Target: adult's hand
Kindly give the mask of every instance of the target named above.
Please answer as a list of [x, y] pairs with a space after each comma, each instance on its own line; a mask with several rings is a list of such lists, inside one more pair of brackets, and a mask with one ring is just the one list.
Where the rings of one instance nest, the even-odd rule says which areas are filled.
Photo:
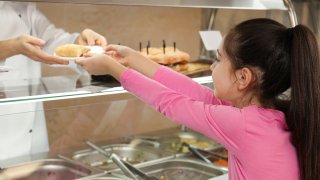
[[69, 62], [60, 58], [57, 57], [49, 54], [45, 52], [40, 48], [45, 45], [45, 41], [41, 39], [31, 36], [27, 35], [23, 35], [9, 41], [12, 45], [11, 48], [12, 46], [13, 55], [20, 54], [24, 55], [36, 61], [37, 61], [48, 64], [68, 64]]
[[90, 29], [86, 29], [82, 31], [80, 35], [76, 41], [77, 44], [84, 45], [96, 45], [103, 46], [103, 47], [107, 45], [107, 42], [106, 38], [101, 35]]

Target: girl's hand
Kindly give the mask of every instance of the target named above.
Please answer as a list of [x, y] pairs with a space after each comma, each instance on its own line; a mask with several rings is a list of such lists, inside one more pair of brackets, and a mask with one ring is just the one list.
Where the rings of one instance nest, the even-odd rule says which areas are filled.
[[76, 63], [80, 65], [91, 74], [96, 75], [102, 75], [109, 74], [111, 75], [118, 80], [119, 80], [122, 73], [127, 69], [126, 67], [122, 65], [110, 56], [109, 56], [105, 54], [98, 54], [93, 56], [81, 59], [77, 59], [76, 62]]
[[153, 76], [157, 69], [160, 65], [157, 63], [148, 59], [139, 52], [132, 49], [128, 47], [117, 45], [110, 45], [106, 47], [106, 54], [107, 54], [111, 56], [119, 62], [145, 75], [148, 77], [153, 77]]
[[42, 48], [45, 44], [45, 41], [41, 39], [31, 36], [27, 35], [23, 35], [16, 38], [11, 41], [12, 45], [12, 47], [13, 55], [20, 54], [24, 55], [36, 61], [42, 62], [48, 64], [68, 64], [69, 62], [65, 60], [59, 58], [55, 56], [49, 54], [41, 50], [41, 46]]
[[140, 53], [128, 47], [119, 45], [108, 45], [105, 49], [107, 55], [111, 56], [112, 57], [122, 64], [126, 66], [129, 66], [129, 62], [134, 60], [138, 56], [140, 56]]
[[108, 61], [116, 61], [111, 58], [111, 57], [104, 54], [91, 55], [93, 56], [87, 55], [86, 58], [77, 59], [76, 62], [76, 63], [80, 65], [87, 71], [91, 74], [96, 75], [102, 75], [109, 74], [109, 66], [110, 62]]
[[82, 31], [80, 35], [76, 41], [76, 43], [80, 44], [81, 45], [98, 45], [103, 47], [107, 45], [107, 42], [106, 38], [90, 29], [86, 29]]

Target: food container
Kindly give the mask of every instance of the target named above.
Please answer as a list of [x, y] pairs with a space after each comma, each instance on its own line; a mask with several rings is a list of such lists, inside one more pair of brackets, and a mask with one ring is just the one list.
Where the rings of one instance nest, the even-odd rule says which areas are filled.
[[184, 153], [189, 151], [186, 147], [182, 147], [182, 143], [184, 142], [189, 144], [194, 147], [201, 149], [207, 150], [214, 149], [218, 147], [222, 147], [218, 143], [203, 135], [195, 132], [178, 132], [171, 135], [161, 136], [160, 136], [158, 140], [160, 144], [160, 148], [173, 153]]
[[213, 163], [214, 164], [218, 166], [228, 167], [228, 160], [227, 162], [228, 156], [228, 152], [225, 148], [221, 147], [216, 149], [211, 150], [212, 153], [217, 155], [218, 156], [213, 155], [208, 157]]
[[[164, 156], [164, 152], [163, 154], [159, 149], [148, 147], [142, 147], [140, 146], [134, 147], [128, 144], [112, 144], [114, 145], [110, 145], [101, 147], [103, 149], [109, 154], [114, 153], [118, 155], [121, 159], [126, 161], [132, 164], [135, 164], [144, 162], [152, 160], [158, 159]], [[94, 167], [105, 170], [108, 170], [113, 169], [118, 167], [113, 163], [111, 159], [108, 158], [96, 151], [90, 150], [82, 150], [84, 151], [79, 151], [74, 153], [72, 157], [72, 159], [81, 163]]]
[[[124, 178], [118, 177], [107, 176], [105, 177], [100, 177], [90, 178], [90, 180], [124, 180]], [[127, 179], [130, 180], [132, 179]]]
[[[134, 166], [137, 168], [147, 174], [151, 176], [155, 176], [161, 180], [184, 180], [188, 179], [207, 180], [213, 177], [219, 176], [228, 172], [225, 169], [199, 161], [194, 159], [188, 158], [174, 158], [176, 159], [165, 160], [156, 162], [156, 161], [141, 164]], [[115, 172], [119, 171], [121, 174], [121, 170], [117, 169]]]
[[[131, 137], [131, 143], [137, 139], [141, 139], [141, 144], [148, 146], [158, 147], [159, 149], [167, 151], [172, 154], [181, 154], [180, 158], [181, 157], [189, 157], [193, 155], [189, 153], [187, 146], [182, 146], [183, 142], [189, 144], [193, 147], [204, 150], [211, 153], [205, 153], [204, 155], [216, 165], [221, 166], [228, 167], [227, 157], [228, 158], [227, 150], [221, 145], [207, 137], [199, 133], [191, 131], [185, 132], [179, 132], [169, 133], [169, 135], [147, 136], [141, 136]], [[209, 155], [212, 153], [217, 155], [221, 157]], [[156, 142], [160, 145], [154, 146]], [[188, 153], [184, 155], [180, 153]], [[154, 143], [150, 143], [151, 140]]]
[[34, 180], [38, 179], [45, 180], [53, 180], [64, 179], [68, 180], [80, 178], [88, 176], [95, 174], [101, 173], [101, 171], [93, 169], [80, 164], [75, 164], [64, 160], [58, 159], [43, 159], [22, 164], [4, 169], [0, 171], [0, 179], [5, 180]]
[[79, 180], [131, 180], [133, 179], [129, 178], [123, 174], [115, 173], [110, 173], [104, 172], [106, 173], [101, 173], [96, 175], [90, 176], [89, 176], [82, 178], [76, 179]]

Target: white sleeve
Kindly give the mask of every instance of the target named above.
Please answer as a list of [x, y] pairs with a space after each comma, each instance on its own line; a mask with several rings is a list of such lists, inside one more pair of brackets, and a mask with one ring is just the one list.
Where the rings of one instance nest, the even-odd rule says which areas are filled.
[[[46, 41], [46, 46], [45, 44], [44, 50], [50, 54], [54, 53], [56, 47], [63, 44], [67, 44], [74, 43], [79, 35], [79, 33], [73, 33], [71, 34], [67, 32], [60, 28], [56, 28], [55, 25], [50, 22], [44, 14], [39, 11], [34, 3], [29, 3], [27, 11], [28, 16], [30, 24], [31, 24], [31, 35], [35, 36], [42, 39]], [[73, 62], [70, 62], [68, 66], [73, 69], [79, 74], [86, 74], [86, 72], [79, 66]], [[61, 66], [65, 67], [65, 65], [50, 65], [57, 67]]]
[[60, 45], [70, 43], [74, 43], [76, 39], [79, 35], [79, 33], [75, 33], [69, 34], [71, 33], [66, 32], [62, 29], [56, 28], [55, 25], [50, 22], [37, 8], [35, 4], [31, 3], [29, 3], [27, 11], [28, 16], [31, 27], [31, 31], [32, 35], [45, 40], [47, 43], [44, 49], [45, 51], [49, 53], [53, 53], [55, 48]]

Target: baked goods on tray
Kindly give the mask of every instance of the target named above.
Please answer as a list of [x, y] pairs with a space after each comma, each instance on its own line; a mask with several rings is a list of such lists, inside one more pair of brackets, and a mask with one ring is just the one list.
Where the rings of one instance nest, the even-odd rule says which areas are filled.
[[149, 59], [150, 59], [160, 64], [165, 65], [170, 65], [182, 63], [186, 63], [190, 61], [190, 55], [187, 53], [179, 50], [173, 47], [168, 47], [162, 48], [164, 47], [158, 48], [150, 47], [147, 49], [148, 48], [141, 49], [141, 54], [142, 54]]
[[64, 57], [82, 57], [82, 56], [90, 51], [90, 48], [87, 47], [82, 45], [72, 44], [66, 44], [64, 45], [59, 46], [55, 49], [55, 53], [57, 56]]

